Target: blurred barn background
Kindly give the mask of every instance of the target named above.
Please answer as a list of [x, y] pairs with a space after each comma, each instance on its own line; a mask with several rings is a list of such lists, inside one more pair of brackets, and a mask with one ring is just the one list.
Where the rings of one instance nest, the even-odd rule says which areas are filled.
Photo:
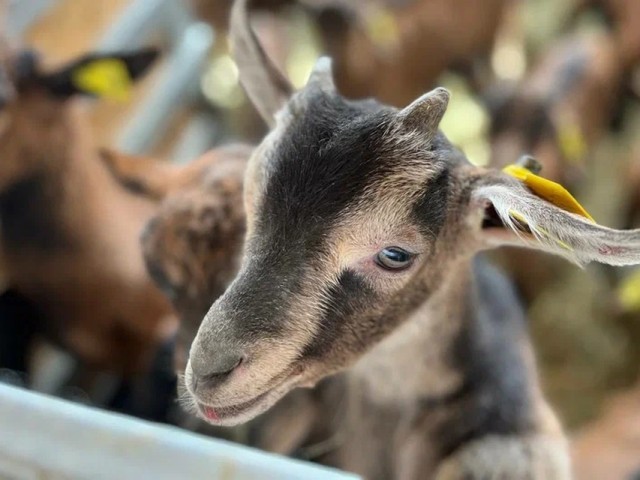
[[[565, 184], [600, 224], [620, 228], [640, 227], [640, 31], [640, 1], [631, 0], [261, 0], [254, 21], [271, 54], [298, 85], [303, 84], [317, 56], [326, 52], [333, 57], [339, 89], [351, 97], [372, 96], [401, 107], [436, 84], [449, 88], [453, 95], [442, 129], [476, 164], [503, 167], [527, 152], [544, 164], [542, 174]], [[123, 50], [152, 45], [162, 53], [150, 72], [123, 101], [106, 98], [83, 100], [80, 111], [98, 146], [184, 164], [212, 147], [236, 140], [256, 142], [266, 130], [241, 91], [226, 40], [229, 0], [55, 0], [5, 1], [4, 33], [14, 44], [36, 49], [49, 69], [88, 52]], [[640, 385], [636, 386], [640, 363], [640, 271], [592, 266], [583, 271], [561, 260], [530, 251], [508, 251], [494, 257], [512, 275], [526, 304], [546, 392], [574, 437], [578, 473], [603, 471], [601, 478], [617, 478], [614, 472], [640, 467]], [[153, 366], [131, 374], [110, 366], [110, 360], [96, 366], [40, 327], [39, 313], [6, 278], [6, 291], [0, 303], [0, 369], [2, 380], [71, 399], [165, 422], [191, 426], [171, 400], [174, 382], [169, 351], [172, 326], [156, 337]], [[111, 205], [103, 215], [119, 216], [118, 205]], [[2, 181], [4, 158], [0, 157], [0, 185]]]

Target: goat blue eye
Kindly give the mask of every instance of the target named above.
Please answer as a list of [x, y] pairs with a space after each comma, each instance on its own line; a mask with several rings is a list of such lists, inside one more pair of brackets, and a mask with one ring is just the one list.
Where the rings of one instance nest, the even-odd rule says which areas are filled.
[[375, 261], [381, 267], [388, 270], [401, 270], [409, 267], [414, 259], [415, 255], [399, 247], [387, 247], [379, 252], [376, 256]]

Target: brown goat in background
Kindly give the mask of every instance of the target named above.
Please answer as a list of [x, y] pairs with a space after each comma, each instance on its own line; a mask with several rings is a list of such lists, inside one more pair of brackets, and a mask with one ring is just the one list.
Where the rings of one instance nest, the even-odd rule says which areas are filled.
[[0, 142], [0, 206], [2, 269], [8, 286], [36, 306], [42, 317], [40, 327], [47, 337], [61, 344], [89, 366], [126, 374], [142, 371], [147, 367], [157, 347], [171, 336], [176, 326], [175, 317], [169, 303], [149, 277], [144, 266], [139, 240], [143, 227], [156, 209], [151, 202], [133, 195], [116, 182], [101, 160], [97, 146], [92, 141], [82, 104], [74, 96], [85, 93], [75, 82], [81, 68], [105, 60], [116, 63], [134, 79], [144, 73], [156, 55], [154, 51], [109, 55], [88, 55], [57, 70], [42, 71], [37, 55], [30, 51], [8, 50], [2, 53], [2, 98]]
[[[344, 94], [353, 98], [372, 96], [392, 105], [404, 106], [421, 93], [434, 85], [440, 75], [448, 69], [457, 68], [470, 73], [478, 62], [486, 62], [503, 18], [513, 0], [489, 0], [481, 2], [469, 0], [260, 0], [251, 5], [252, 10], [267, 10], [272, 12], [287, 6], [299, 6], [310, 16], [320, 33], [321, 46], [333, 59], [337, 85]], [[196, 13], [213, 24], [221, 31], [228, 31], [228, 16], [232, 2], [216, 0], [192, 0]]]
[[[173, 366], [179, 375], [184, 373], [190, 346], [209, 307], [225, 290], [237, 272], [241, 256], [246, 221], [244, 212], [242, 191], [245, 167], [253, 148], [241, 145], [230, 145], [213, 149], [190, 163], [183, 165], [172, 164], [147, 157], [133, 156], [111, 151], [103, 151], [103, 159], [116, 179], [129, 190], [157, 204], [157, 211], [149, 220], [141, 238], [144, 257], [150, 275], [172, 303], [179, 318], [178, 332], [172, 348]], [[181, 411], [173, 411], [171, 421], [187, 429], [249, 444], [248, 429], [224, 430], [210, 426]], [[278, 424], [279, 429], [287, 427], [287, 420]], [[290, 453], [291, 449], [286, 449], [281, 453]]]
[[458, 68], [471, 73], [478, 62], [486, 62], [494, 43], [500, 25], [508, 8], [512, 4], [511, 0], [492, 0], [480, 2], [473, 0], [415, 0], [411, 1], [381, 0], [370, 1], [308, 0], [307, 4], [316, 12], [326, 52], [333, 60], [337, 87], [349, 98], [374, 97], [383, 102], [397, 106], [404, 106], [435, 84], [442, 73], [452, 68]]
[[237, 272], [241, 255], [246, 223], [243, 204], [243, 182], [245, 170], [252, 148], [241, 145], [231, 145], [214, 149], [186, 165], [175, 165], [149, 158], [125, 155], [114, 152], [104, 152], [103, 159], [120, 183], [143, 197], [158, 203], [157, 212], [149, 219], [141, 239], [145, 262], [153, 279], [171, 301], [180, 319], [175, 357], [177, 371], [184, 371], [189, 348], [200, 324], [212, 302], [222, 294]]
[[544, 175], [562, 183], [575, 186], [584, 175], [586, 156], [608, 128], [623, 88], [624, 72], [620, 55], [611, 36], [602, 34], [589, 36], [581, 35], [567, 36], [541, 55], [528, 74], [510, 93], [498, 92], [494, 102], [490, 102], [492, 113], [491, 141], [492, 165], [498, 167], [505, 166], [524, 153], [530, 153], [542, 164]]

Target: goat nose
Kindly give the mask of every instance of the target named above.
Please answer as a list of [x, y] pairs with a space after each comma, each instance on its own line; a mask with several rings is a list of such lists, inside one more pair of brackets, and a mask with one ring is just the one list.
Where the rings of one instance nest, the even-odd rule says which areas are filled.
[[222, 383], [242, 362], [244, 357], [242, 352], [236, 351], [230, 352], [220, 352], [216, 354], [202, 355], [195, 355], [190, 358], [190, 363], [193, 376], [193, 386], [203, 386], [207, 388], [213, 388]]

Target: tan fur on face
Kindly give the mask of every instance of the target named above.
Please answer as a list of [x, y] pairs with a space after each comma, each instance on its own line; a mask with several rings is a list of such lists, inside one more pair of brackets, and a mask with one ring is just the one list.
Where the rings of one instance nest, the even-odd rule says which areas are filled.
[[[292, 363], [315, 336], [322, 335], [318, 321], [332, 300], [324, 297], [324, 293], [336, 284], [342, 272], [347, 269], [356, 270], [381, 296], [391, 296], [406, 285], [432, 248], [424, 239], [416, 227], [412, 227], [411, 211], [406, 210], [406, 200], [409, 194], [418, 195], [433, 172], [423, 167], [418, 175], [411, 171], [386, 178], [369, 189], [357, 207], [356, 212], [346, 212], [342, 221], [327, 233], [329, 255], [309, 266], [304, 285], [291, 304], [288, 314], [295, 321], [286, 327], [286, 333], [275, 342], [260, 340], [247, 346], [251, 348], [251, 360], [233, 382], [219, 387], [215, 393], [215, 397], [208, 397], [205, 392], [198, 395], [201, 401], [214, 406], [240, 403], [250, 399], [277, 385], [282, 374], [291, 371]], [[402, 274], [389, 274], [381, 271], [373, 261], [375, 253], [388, 246], [402, 246], [421, 255], [414, 268]], [[216, 345], [220, 338], [227, 338], [229, 325], [225, 324], [225, 318], [231, 318], [222, 309], [224, 305], [214, 305], [213, 310], [208, 314], [208, 318], [216, 318], [216, 323], [204, 322], [195, 341], [192, 356], [207, 355], [198, 349], [198, 345]], [[344, 351], [328, 359], [307, 366], [298, 382], [308, 385], [354, 361], [358, 353]], [[258, 372], [252, 364], [261, 364]]]

